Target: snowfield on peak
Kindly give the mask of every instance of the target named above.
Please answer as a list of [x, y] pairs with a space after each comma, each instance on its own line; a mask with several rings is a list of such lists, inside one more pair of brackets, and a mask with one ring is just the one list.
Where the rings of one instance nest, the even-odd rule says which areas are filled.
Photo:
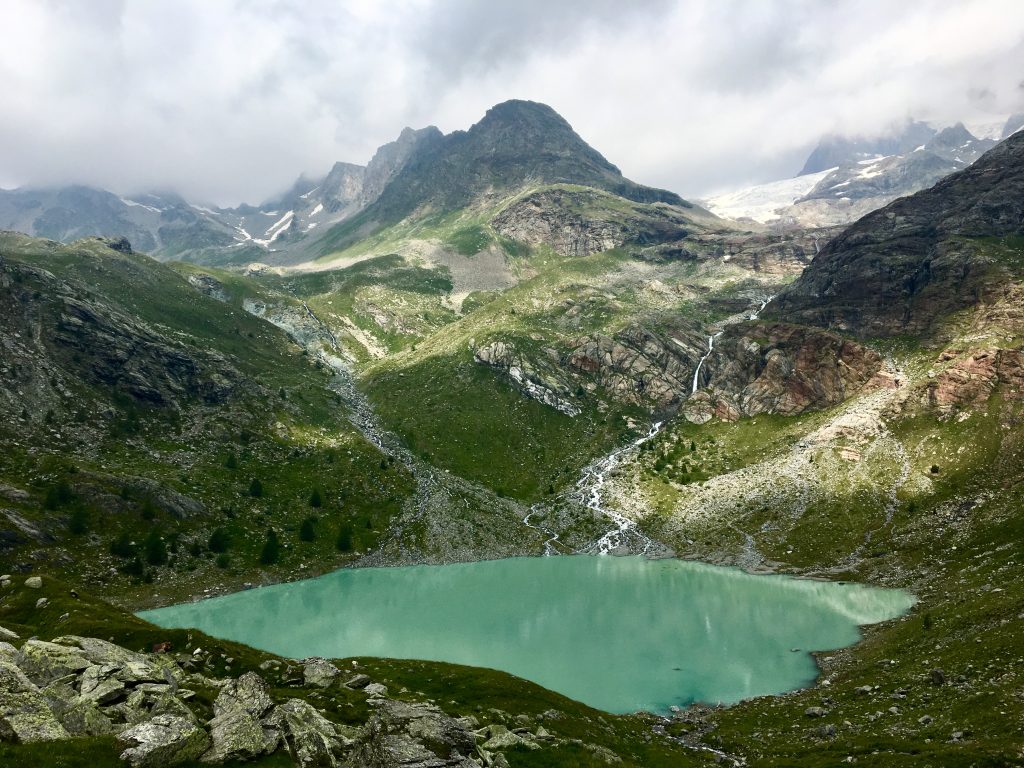
[[819, 183], [837, 168], [830, 168], [820, 172], [753, 186], [732, 192], [710, 197], [699, 202], [718, 216], [729, 219], [748, 218], [763, 224], [771, 222], [779, 217], [779, 210], [788, 207], [812, 191]]

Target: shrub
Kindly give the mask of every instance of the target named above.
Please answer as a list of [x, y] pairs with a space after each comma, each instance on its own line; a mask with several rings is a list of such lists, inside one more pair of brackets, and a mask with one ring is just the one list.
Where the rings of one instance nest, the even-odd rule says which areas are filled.
[[236, 454], [233, 451], [228, 454], [226, 459], [224, 463], [225, 468], [230, 470], [234, 470], [238, 468], [238, 462]]
[[319, 489], [314, 489], [311, 494], [309, 498], [309, 505], [314, 508], [318, 508], [322, 507], [323, 502], [321, 493], [320, 493]]
[[221, 569], [227, 569], [230, 564], [230, 560], [229, 556], [225, 553], [221, 553], [216, 557], [215, 562], [216, 566]]
[[262, 498], [264, 491], [261, 481], [257, 478], [253, 478], [250, 484], [249, 491], [249, 495], [254, 498]]
[[145, 570], [141, 559], [136, 555], [131, 561], [122, 566], [120, 570], [127, 575], [139, 577], [143, 576]]

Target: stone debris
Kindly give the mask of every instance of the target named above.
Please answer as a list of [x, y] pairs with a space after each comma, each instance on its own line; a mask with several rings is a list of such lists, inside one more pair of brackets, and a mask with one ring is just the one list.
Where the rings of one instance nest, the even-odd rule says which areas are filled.
[[[285, 749], [299, 768], [500, 768], [509, 764], [499, 749], [515, 748], [540, 749], [539, 741], [555, 745], [559, 741], [539, 727], [535, 736], [525, 728], [508, 729], [505, 725], [480, 725], [475, 718], [452, 718], [433, 704], [400, 702], [386, 698], [388, 688], [359, 673], [344, 683], [349, 690], [361, 691], [375, 711], [361, 728], [334, 723], [319, 708], [299, 697], [276, 704], [263, 677], [251, 671], [234, 678], [213, 679], [187, 671], [194, 667], [192, 655], [138, 653], [101, 639], [66, 635], [47, 641], [32, 638], [19, 647], [0, 639], [0, 740], [21, 743], [61, 740], [79, 736], [115, 736], [122, 747], [121, 758], [134, 768], [155, 768], [195, 761], [211, 764], [254, 760]], [[342, 670], [326, 659], [312, 658], [301, 661], [305, 686], [317, 690], [327, 688], [342, 676]], [[202, 704], [188, 703], [196, 694], [186, 686], [220, 689], [212, 704], [212, 719]], [[3, 629], [2, 638], [18, 640], [17, 634]], [[280, 661], [263, 669], [281, 668]]]

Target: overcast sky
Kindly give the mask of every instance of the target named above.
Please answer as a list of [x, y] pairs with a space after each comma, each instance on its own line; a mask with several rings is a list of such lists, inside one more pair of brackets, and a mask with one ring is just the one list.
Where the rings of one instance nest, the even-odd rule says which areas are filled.
[[147, 189], [176, 189], [192, 199], [223, 204], [261, 201], [289, 186], [300, 172], [322, 176], [336, 159], [365, 164], [377, 146], [394, 138], [404, 126], [436, 125], [446, 132], [471, 126], [491, 104], [518, 97], [548, 103], [631, 179], [693, 196], [796, 174], [818, 137], [826, 133], [873, 134], [909, 117], [939, 122], [992, 122], [1024, 108], [1024, 2], [1017, 0], [900, 1], [752, 0], [358, 0], [347, 2], [244, 0], [3, 0], [0, 21], [6, 31], [0, 53], [0, 186], [88, 183], [126, 194]]

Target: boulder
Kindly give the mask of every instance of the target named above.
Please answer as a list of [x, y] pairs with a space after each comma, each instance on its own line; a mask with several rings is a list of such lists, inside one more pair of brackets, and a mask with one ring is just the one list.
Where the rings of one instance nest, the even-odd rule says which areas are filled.
[[372, 682], [371, 678], [365, 674], [357, 674], [345, 683], [345, 686], [351, 689], [363, 689]]
[[12, 664], [0, 661], [0, 739], [24, 743], [65, 739], [69, 737], [68, 733], [56, 718], [38, 689], [20, 669]]
[[20, 639], [19, 635], [12, 631], [1, 626], [0, 627], [0, 641], [5, 641], [9, 642], [14, 641]]
[[342, 674], [340, 669], [325, 659], [318, 657], [312, 657], [302, 660], [303, 668], [304, 681], [307, 686], [313, 686], [323, 688], [327, 688]]
[[117, 729], [110, 717], [103, 713], [95, 702], [79, 698], [71, 702], [70, 706], [59, 715], [59, 720], [70, 735], [77, 736], [100, 736], [114, 734]]
[[[150, 711], [152, 715], [166, 714], [187, 719], [195, 720], [195, 716], [185, 703], [179, 697], [169, 692], [155, 695]], [[179, 691], [179, 695], [184, 692]]]
[[0, 641], [0, 661], [5, 661], [12, 664], [16, 664], [19, 652], [17, 648], [13, 645], [4, 641]]
[[451, 766], [475, 766], [475, 762], [468, 758], [476, 751], [476, 737], [463, 723], [448, 716], [435, 706], [427, 704], [412, 704], [384, 699], [368, 723], [366, 733], [354, 751], [348, 764], [354, 768], [443, 768]]
[[144, 654], [137, 653], [112, 643], [95, 638], [91, 638], [69, 635], [54, 638], [52, 643], [70, 647], [93, 664], [114, 664], [121, 666], [131, 663], [149, 666], [149, 662]]
[[372, 698], [378, 698], [386, 696], [388, 692], [387, 687], [379, 683], [370, 683], [363, 688], [363, 691]]
[[42, 587], [42, 581], [41, 577], [37, 576], [31, 576], [26, 579], [24, 583], [25, 586], [32, 589], [38, 589]]
[[118, 737], [119, 741], [127, 747], [121, 754], [122, 759], [128, 761], [133, 768], [160, 768], [196, 759], [208, 749], [211, 740], [203, 729], [190, 720], [170, 715], [158, 715], [150, 720], [123, 731]]
[[539, 745], [535, 741], [508, 730], [506, 726], [497, 724], [491, 725], [479, 732], [485, 739], [481, 748], [492, 751], [503, 750], [511, 747], [524, 746], [530, 749], [538, 749]]
[[31, 639], [22, 646], [16, 663], [36, 685], [45, 685], [57, 679], [72, 674], [76, 676], [92, 665], [78, 650], [53, 643]]
[[125, 683], [118, 679], [115, 675], [121, 670], [118, 666], [110, 664], [89, 666], [83, 673], [80, 680], [80, 693], [82, 698], [94, 702], [98, 705], [109, 705], [127, 697], [128, 693]]
[[251, 760], [277, 747], [277, 739], [268, 739], [259, 720], [243, 709], [235, 709], [223, 713], [211, 720], [208, 726], [213, 746], [201, 756], [202, 762], [213, 763], [220, 763], [230, 760]]
[[248, 672], [236, 679], [229, 680], [227, 684], [223, 686], [213, 705], [215, 718], [232, 711], [243, 711], [257, 718], [261, 717], [274, 705], [269, 695], [266, 684], [260, 676], [253, 672]]
[[301, 699], [290, 699], [275, 710], [283, 725], [284, 738], [291, 756], [301, 768], [332, 768], [338, 764], [337, 759], [351, 742], [338, 735], [336, 727], [316, 709]]

